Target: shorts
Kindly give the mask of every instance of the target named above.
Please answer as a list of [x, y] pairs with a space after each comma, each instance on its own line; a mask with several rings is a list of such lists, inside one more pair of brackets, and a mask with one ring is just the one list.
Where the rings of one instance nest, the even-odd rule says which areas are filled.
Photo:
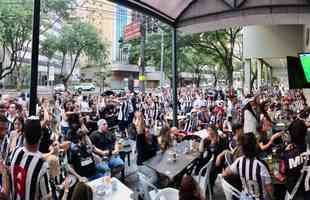
[[128, 121], [119, 121], [119, 125], [118, 123], [119, 127], [120, 132], [121, 131], [125, 131], [125, 129], [127, 129], [129, 124]]

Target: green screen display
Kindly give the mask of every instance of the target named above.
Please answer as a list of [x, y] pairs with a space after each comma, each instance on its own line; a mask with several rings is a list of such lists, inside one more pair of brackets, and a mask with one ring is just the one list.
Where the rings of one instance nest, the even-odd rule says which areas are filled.
[[310, 82], [310, 53], [303, 53], [305, 54], [301, 54], [299, 55], [301, 63], [306, 79], [309, 84]]

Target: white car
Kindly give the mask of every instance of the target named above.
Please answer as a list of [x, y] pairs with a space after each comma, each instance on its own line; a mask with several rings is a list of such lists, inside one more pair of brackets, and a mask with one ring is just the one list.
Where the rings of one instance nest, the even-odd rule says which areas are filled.
[[74, 86], [74, 90], [81, 91], [94, 91], [96, 88], [94, 84], [92, 83], [82, 83], [78, 85], [76, 85]]
[[65, 91], [65, 86], [62, 84], [58, 84], [54, 86], [54, 90], [57, 92], [61, 92]]

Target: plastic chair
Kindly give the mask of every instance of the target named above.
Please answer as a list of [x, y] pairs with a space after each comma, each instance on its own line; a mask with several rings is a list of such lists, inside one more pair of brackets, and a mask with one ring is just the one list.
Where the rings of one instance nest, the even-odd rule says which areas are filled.
[[147, 200], [152, 200], [154, 199], [156, 195], [159, 191], [156, 186], [151, 183], [147, 180], [147, 177], [143, 174], [139, 172], [138, 171], [138, 176], [140, 188], [142, 189], [142, 193], [140, 193], [144, 198], [142, 199]]
[[154, 199], [155, 200], [178, 200], [179, 198], [179, 191], [177, 189], [171, 188], [167, 188], [160, 190], [156, 195]]
[[222, 186], [225, 196], [226, 200], [232, 200], [234, 196], [235, 197], [238, 199], [240, 199], [240, 191], [227, 182], [222, 176], [221, 174], [219, 175], [221, 182]]
[[[204, 199], [206, 196], [206, 192], [207, 190], [209, 194], [207, 195], [209, 196], [208, 200], [212, 200], [212, 196], [210, 180], [211, 169], [212, 169], [214, 159], [214, 155], [212, 155], [212, 156], [208, 162], [204, 167], [200, 169], [198, 176], [193, 176], [193, 177], [197, 182], [199, 185], [201, 190], [204, 191], [203, 193]], [[202, 174], [205, 170], [206, 172], [204, 176], [202, 176]]]
[[228, 151], [225, 151], [224, 155], [225, 159], [225, 163], [229, 166], [233, 163], [232, 153]]

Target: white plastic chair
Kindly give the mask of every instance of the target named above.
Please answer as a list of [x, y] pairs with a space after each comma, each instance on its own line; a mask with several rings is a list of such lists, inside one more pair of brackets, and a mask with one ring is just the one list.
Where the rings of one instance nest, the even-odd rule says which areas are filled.
[[171, 188], [165, 188], [161, 190], [156, 194], [156, 195], [154, 199], [155, 200], [178, 200], [179, 198], [179, 191], [177, 189]]
[[240, 197], [240, 191], [227, 182], [222, 176], [221, 174], [219, 175], [221, 182], [223, 191], [224, 191], [225, 196], [226, 200], [232, 200], [234, 195], [238, 200]]
[[[211, 169], [212, 169], [214, 159], [214, 155], [212, 155], [212, 156], [208, 162], [204, 167], [200, 169], [198, 176], [193, 176], [193, 177], [197, 183], [198, 183], [200, 188], [203, 192], [202, 194], [205, 199], [206, 197], [206, 192], [208, 189], [209, 196], [208, 200], [212, 200], [212, 196], [210, 180]], [[206, 171], [204, 176], [202, 176], [202, 174], [205, 170]]]
[[225, 159], [225, 163], [229, 166], [233, 163], [232, 158], [232, 153], [229, 151], [225, 151], [224, 155]]
[[138, 172], [138, 175], [140, 187], [142, 190], [142, 194], [144, 198], [142, 199], [147, 200], [154, 200], [154, 199], [156, 195], [159, 191], [156, 186], [149, 182], [146, 177], [142, 173]]

